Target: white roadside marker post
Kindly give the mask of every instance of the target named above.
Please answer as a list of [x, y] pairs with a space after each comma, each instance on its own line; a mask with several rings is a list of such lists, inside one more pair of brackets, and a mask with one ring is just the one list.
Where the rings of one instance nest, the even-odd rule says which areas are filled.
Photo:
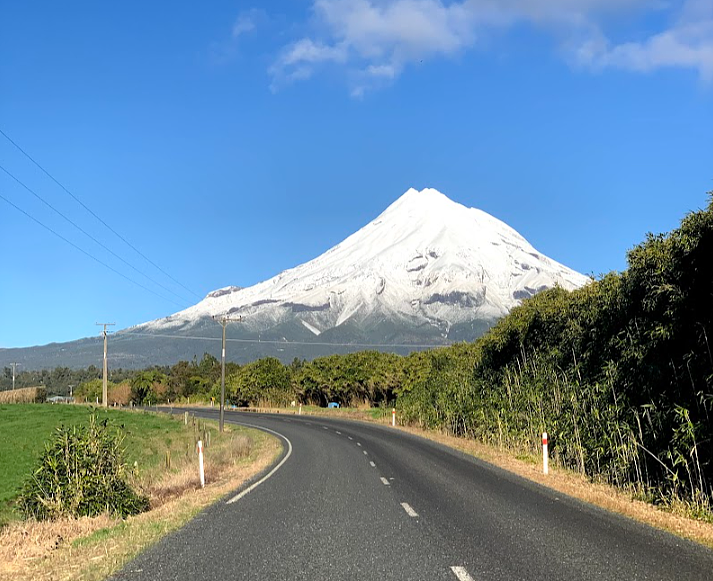
[[301, 415], [302, 411], [302, 405], [300, 402], [299, 407], [298, 415]]
[[395, 408], [392, 408], [392, 426], [395, 427], [396, 425], [396, 412]]
[[549, 470], [548, 469], [548, 437], [547, 432], [543, 432], [542, 437], [543, 459], [543, 471], [544, 475], [548, 475]]
[[199, 470], [201, 486], [203, 489], [205, 485], [204, 465], [203, 443], [200, 439], [197, 444], [198, 445], [199, 465]]

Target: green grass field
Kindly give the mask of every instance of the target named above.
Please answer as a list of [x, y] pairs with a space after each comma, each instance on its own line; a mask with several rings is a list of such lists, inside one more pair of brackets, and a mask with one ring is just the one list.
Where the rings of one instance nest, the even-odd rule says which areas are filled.
[[86, 406], [39, 404], [0, 404], [0, 526], [17, 517], [12, 508], [14, 501], [24, 481], [30, 476], [46, 442], [50, 439], [56, 427], [63, 425], [68, 426], [87, 423], [93, 412], [99, 421], [106, 419], [125, 436], [124, 443], [127, 464], [132, 465], [136, 461], [141, 472], [154, 470], [165, 462], [166, 450], [170, 450], [174, 458], [178, 455], [192, 453], [194, 445], [193, 428], [184, 426], [183, 422], [168, 417], [139, 412], [132, 412], [112, 409], [104, 410]]

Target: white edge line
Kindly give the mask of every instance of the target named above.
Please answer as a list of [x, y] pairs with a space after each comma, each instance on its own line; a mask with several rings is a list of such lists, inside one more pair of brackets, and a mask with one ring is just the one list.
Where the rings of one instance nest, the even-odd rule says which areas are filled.
[[390, 485], [390, 482], [384, 477], [380, 477], [381, 480], [384, 485]]
[[248, 487], [226, 502], [226, 504], [231, 504], [239, 500], [271, 477], [288, 459], [291, 455], [292, 451], [292, 445], [289, 439], [284, 435], [270, 429], [260, 426], [248, 424], [241, 424], [240, 425], [254, 428], [274, 434], [282, 438], [287, 442], [288, 448], [287, 453], [281, 461], [267, 474], [262, 478]]
[[407, 514], [411, 517], [418, 517], [418, 513], [407, 503], [402, 501], [401, 505]]
[[451, 569], [455, 576], [461, 581], [474, 581], [465, 568], [460, 566], [452, 566]]

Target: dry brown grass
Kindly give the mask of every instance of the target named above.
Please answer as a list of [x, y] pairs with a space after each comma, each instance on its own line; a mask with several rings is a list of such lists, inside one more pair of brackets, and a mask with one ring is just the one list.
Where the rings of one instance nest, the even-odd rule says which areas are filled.
[[200, 488], [197, 471], [197, 462], [188, 462], [167, 472], [160, 478], [148, 477], [138, 486], [151, 497], [151, 511], [123, 520], [106, 516], [45, 522], [30, 521], [13, 523], [0, 531], [0, 581], [63, 581], [72, 579], [91, 581], [103, 579], [121, 567], [139, 552], [167, 533], [181, 526], [200, 510], [231, 491], [269, 465], [280, 450], [279, 440], [260, 432], [232, 431], [220, 442], [206, 450], [206, 488]]
[[42, 387], [29, 387], [20, 389], [0, 391], [0, 404], [17, 403], [41, 403], [46, 401], [46, 390]]
[[[179, 497], [189, 491], [197, 491], [199, 487], [195, 461], [192, 457], [187, 461], [183, 456], [180, 460], [180, 468], [158, 479], [148, 479], [137, 486], [142, 492], [150, 497], [152, 510], [175, 498]], [[230, 445], [206, 449], [205, 479], [208, 483], [221, 481], [224, 474], [240, 461], [250, 456], [253, 441], [247, 436], [239, 433], [229, 433]]]

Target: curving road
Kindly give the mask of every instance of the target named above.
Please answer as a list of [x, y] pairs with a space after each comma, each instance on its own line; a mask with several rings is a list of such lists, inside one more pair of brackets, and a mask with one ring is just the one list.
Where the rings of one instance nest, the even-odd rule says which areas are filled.
[[[283, 464], [264, 482], [231, 503], [239, 491], [199, 514], [195, 519], [132, 562], [113, 578], [147, 581], [202, 580], [370, 580], [519, 581], [640, 580], [711, 581], [713, 577], [713, 551], [560, 494], [436, 443], [383, 426], [310, 416], [261, 415], [226, 412], [226, 422], [263, 427], [281, 435], [284, 443]], [[196, 410], [197, 416], [218, 417], [216, 412]]]

